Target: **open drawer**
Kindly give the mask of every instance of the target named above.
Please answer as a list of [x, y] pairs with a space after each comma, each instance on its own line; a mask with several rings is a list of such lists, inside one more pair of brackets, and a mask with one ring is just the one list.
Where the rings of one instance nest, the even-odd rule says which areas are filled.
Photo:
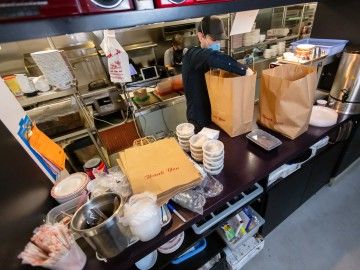
[[243, 192], [238, 196], [234, 197], [233, 199], [229, 201], [220, 209], [213, 212], [208, 215], [202, 220], [191, 226], [196, 234], [201, 234], [213, 227], [222, 221], [227, 217], [234, 213], [241, 208], [245, 206], [258, 197], [263, 192], [263, 188], [257, 183], [249, 189]]

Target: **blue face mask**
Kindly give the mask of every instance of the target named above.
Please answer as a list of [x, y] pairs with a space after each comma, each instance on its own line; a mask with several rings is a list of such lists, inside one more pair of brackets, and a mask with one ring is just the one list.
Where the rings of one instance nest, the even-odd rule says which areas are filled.
[[220, 51], [221, 47], [220, 43], [219, 42], [215, 42], [211, 44], [211, 46], [210, 44], [208, 48], [213, 50], [216, 51]]

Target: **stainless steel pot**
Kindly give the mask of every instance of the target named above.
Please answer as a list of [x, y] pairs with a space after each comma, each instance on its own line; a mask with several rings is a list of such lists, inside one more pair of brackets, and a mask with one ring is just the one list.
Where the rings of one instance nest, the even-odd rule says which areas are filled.
[[[119, 219], [123, 214], [123, 202], [120, 196], [114, 193], [107, 193], [92, 199], [76, 211], [71, 221], [71, 229], [83, 236], [88, 243], [102, 256], [106, 258], [110, 258], [116, 256], [128, 246], [129, 233], [129, 229], [120, 224]], [[102, 222], [96, 226], [92, 227], [88, 224], [94, 216], [94, 212], [100, 213], [100, 217], [103, 213], [107, 218]]]
[[334, 108], [339, 112], [347, 114], [356, 114], [360, 113], [360, 50], [349, 49], [348, 51], [344, 52], [338, 68], [332, 88], [330, 93], [329, 102], [330, 107]]

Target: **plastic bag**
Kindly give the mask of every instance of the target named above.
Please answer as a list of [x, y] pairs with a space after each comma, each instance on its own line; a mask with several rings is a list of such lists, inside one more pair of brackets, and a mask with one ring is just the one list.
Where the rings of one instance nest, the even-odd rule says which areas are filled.
[[93, 169], [93, 173], [96, 178], [88, 183], [87, 189], [91, 194], [91, 198], [93, 198], [100, 195], [110, 191], [119, 194], [125, 201], [132, 193], [130, 185], [126, 177], [120, 170], [118, 167], [109, 169], [108, 175], [106, 172]]
[[203, 213], [203, 206], [205, 205], [206, 201], [205, 197], [199, 192], [193, 189], [182, 192], [181, 192], [176, 195], [172, 198], [173, 201], [179, 205], [189, 210], [197, 213], [202, 215]]
[[129, 59], [128, 55], [116, 39], [115, 36], [115, 32], [112, 30], [104, 30], [104, 38], [100, 46], [103, 50], [108, 60], [108, 68], [110, 76], [110, 80], [115, 83], [124, 83], [132, 81], [130, 71]]
[[144, 192], [144, 193], [133, 195], [129, 200], [124, 206], [124, 218], [122, 221], [125, 225], [129, 225], [130, 229], [134, 236], [138, 237], [142, 241], [146, 241], [150, 240], [156, 236], [160, 232], [161, 228], [161, 222], [160, 209], [156, 203], [157, 197], [153, 194], [148, 192]]
[[213, 176], [206, 172], [205, 171], [202, 166], [196, 163], [192, 160], [191, 160], [196, 168], [199, 172], [201, 176], [201, 181], [200, 185], [195, 188], [196, 191], [202, 194], [205, 198], [209, 198], [214, 197], [218, 195], [222, 192], [223, 188], [223, 184], [219, 181]]
[[125, 174], [124, 175], [118, 166], [109, 169], [108, 177], [112, 178], [112, 183], [110, 187], [112, 191], [118, 194], [124, 198], [125, 199], [131, 196], [132, 194], [132, 190], [129, 182]]
[[222, 183], [213, 176], [209, 174], [205, 174], [207, 175], [204, 177], [202, 182], [201, 185], [196, 188], [197, 191], [204, 195], [205, 198], [210, 198], [214, 197], [218, 195], [223, 191], [223, 187]]
[[61, 258], [53, 265], [46, 268], [48, 268], [54, 270], [79, 270], [83, 269], [86, 263], [86, 259], [87, 259], [85, 254], [82, 250], [78, 245], [77, 243], [74, 243], [71, 247], [68, 253], [66, 254]]

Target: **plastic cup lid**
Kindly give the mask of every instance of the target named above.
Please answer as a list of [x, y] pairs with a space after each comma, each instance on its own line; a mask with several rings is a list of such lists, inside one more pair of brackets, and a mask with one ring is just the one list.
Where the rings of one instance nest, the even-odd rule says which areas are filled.
[[84, 164], [84, 168], [89, 169], [97, 167], [101, 162], [101, 159], [99, 158], [94, 158], [89, 160]]

